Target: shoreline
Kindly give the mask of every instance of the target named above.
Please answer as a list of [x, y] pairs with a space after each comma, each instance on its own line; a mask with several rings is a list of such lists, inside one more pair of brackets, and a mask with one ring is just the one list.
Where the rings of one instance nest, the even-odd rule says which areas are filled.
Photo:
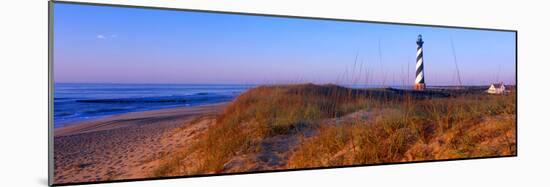
[[197, 114], [203, 112], [207, 112], [215, 108], [224, 107], [231, 102], [220, 102], [222, 103], [209, 104], [193, 106], [181, 106], [170, 108], [158, 109], [142, 111], [137, 111], [118, 114], [111, 115], [90, 119], [82, 120], [65, 124], [63, 127], [54, 128], [54, 137], [70, 135], [91, 132], [99, 130], [107, 130], [115, 128], [120, 128], [120, 126], [112, 125], [107, 125], [105, 124], [114, 121], [131, 120], [136, 118], [157, 117], [165, 117], [173, 115], [184, 115], [185, 113], [192, 114]]

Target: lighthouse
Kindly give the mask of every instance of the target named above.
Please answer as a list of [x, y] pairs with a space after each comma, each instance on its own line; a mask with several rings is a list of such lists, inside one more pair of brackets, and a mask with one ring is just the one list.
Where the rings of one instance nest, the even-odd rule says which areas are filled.
[[418, 35], [418, 38], [416, 42], [417, 44], [416, 63], [416, 70], [415, 87], [414, 85], [415, 90], [424, 90], [425, 88], [424, 72], [423, 59], [423, 44], [422, 35]]

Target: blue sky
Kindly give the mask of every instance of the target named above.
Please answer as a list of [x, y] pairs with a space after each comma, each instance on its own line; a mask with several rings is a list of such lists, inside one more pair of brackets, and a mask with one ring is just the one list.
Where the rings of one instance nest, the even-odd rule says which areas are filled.
[[[470, 85], [488, 84], [497, 81], [503, 81], [508, 84], [515, 84], [515, 33], [508, 32], [443, 28], [320, 20], [210, 13], [82, 5], [56, 3], [54, 11], [54, 82], [101, 83], [191, 83], [200, 84], [209, 83], [222, 84], [227, 83], [248, 84], [300, 83], [305, 82], [320, 83], [387, 85], [411, 85], [414, 81], [414, 75], [417, 35], [422, 33], [424, 40], [424, 56], [425, 80], [427, 85], [458, 85], [451, 43], [452, 37], [463, 84]], [[358, 60], [354, 63], [356, 55]]]

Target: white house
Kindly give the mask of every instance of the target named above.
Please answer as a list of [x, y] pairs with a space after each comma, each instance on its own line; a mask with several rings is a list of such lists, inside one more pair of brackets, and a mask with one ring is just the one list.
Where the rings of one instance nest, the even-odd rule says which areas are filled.
[[491, 84], [491, 85], [487, 91], [486, 92], [490, 94], [504, 94], [506, 90], [506, 88], [502, 82], [501, 83], [497, 83]]

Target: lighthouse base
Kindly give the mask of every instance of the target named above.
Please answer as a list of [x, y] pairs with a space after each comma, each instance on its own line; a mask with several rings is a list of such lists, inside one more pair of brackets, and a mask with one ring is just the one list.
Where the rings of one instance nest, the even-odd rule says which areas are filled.
[[425, 90], [425, 84], [423, 83], [419, 83], [415, 84], [415, 85], [414, 89], [417, 90]]

